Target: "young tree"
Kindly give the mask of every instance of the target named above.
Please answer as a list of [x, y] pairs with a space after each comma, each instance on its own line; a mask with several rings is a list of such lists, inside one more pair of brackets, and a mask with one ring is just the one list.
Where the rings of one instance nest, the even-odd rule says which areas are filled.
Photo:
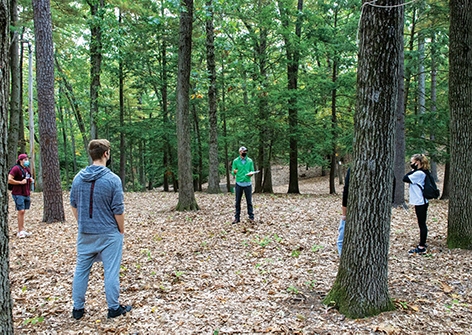
[[208, 93], [210, 133], [209, 136], [209, 166], [208, 189], [208, 193], [220, 193], [219, 180], [218, 139], [218, 135], [217, 131], [218, 127], [217, 120], [216, 75], [214, 37], [213, 12], [214, 14], [212, 0], [207, 0], [207, 7], [208, 15], [206, 23], [206, 36], [207, 58], [207, 62], [209, 77], [209, 82]]
[[33, 0], [34, 27], [35, 35], [36, 67], [38, 112], [41, 158], [41, 162], [43, 181], [43, 199], [44, 203], [43, 216], [43, 222], [54, 222], [65, 221], [64, 213], [60, 172], [59, 163], [56, 119], [54, 93], [54, 60], [50, 0]]
[[470, 149], [472, 145], [472, 73], [470, 69], [472, 62], [472, 0], [450, 0], [450, 25], [449, 36], [450, 40], [449, 55], [449, 81], [450, 126], [451, 148], [450, 181], [451, 182], [448, 218], [448, 231], [447, 242], [449, 248], [455, 248], [472, 249], [472, 191], [472, 159], [470, 155]]
[[384, 311], [394, 310], [394, 306], [388, 294], [388, 258], [392, 192], [395, 126], [395, 117], [397, 105], [399, 53], [401, 49], [403, 22], [402, 7], [397, 7], [401, 2], [397, 0], [382, 0], [375, 3], [376, 7], [371, 6], [367, 1], [363, 1], [363, 12], [359, 34], [359, 55], [357, 85], [357, 101], [354, 132], [354, 159], [349, 187], [356, 192], [349, 192], [347, 221], [345, 228], [344, 242], [338, 274], [332, 289], [324, 300], [326, 304], [334, 303], [341, 313], [350, 318], [361, 318], [378, 314]]
[[10, 6], [11, 24], [16, 29], [11, 34], [10, 60], [11, 78], [10, 107], [10, 115], [8, 137], [8, 167], [13, 167], [18, 156], [19, 125], [21, 109], [20, 92], [20, 72], [21, 70], [19, 66], [19, 47], [20, 33], [18, 23], [17, 0], [11, 0]]
[[[0, 180], [0, 334], [13, 334], [13, 321], [12, 310], [13, 306], [10, 289], [9, 272], [9, 240], [8, 217], [8, 205], [7, 178], [3, 176]], [[9, 167], [7, 164], [7, 158], [8, 154], [7, 147], [7, 132], [9, 84], [9, 70], [8, 51], [10, 43], [9, 35], [10, 31], [9, 0], [0, 0], [0, 175], [4, 176], [8, 175]]]
[[177, 137], [178, 143], [178, 164], [179, 186], [179, 201], [175, 209], [181, 211], [192, 210], [198, 210], [199, 208], [196, 202], [193, 186], [192, 161], [190, 138], [189, 111], [189, 95], [191, 62], [192, 31], [193, 11], [193, 0], [182, 0], [183, 7], [180, 14], [179, 42], [178, 61], [178, 70], [176, 98]]

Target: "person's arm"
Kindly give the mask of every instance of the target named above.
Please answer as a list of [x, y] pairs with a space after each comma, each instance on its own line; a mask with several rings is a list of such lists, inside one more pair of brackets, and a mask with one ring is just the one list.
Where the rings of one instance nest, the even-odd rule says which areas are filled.
[[347, 207], [343, 206], [342, 207], [342, 220], [345, 221], [346, 219], [347, 211]]
[[236, 160], [234, 160], [232, 164], [232, 172], [231, 172], [233, 175], [234, 176], [236, 175], [238, 170], [236, 168]]
[[403, 182], [408, 183], [413, 183], [410, 178], [409, 176], [413, 174], [416, 171], [414, 170], [412, 171], [411, 171], [404, 176], [403, 178]]
[[15, 180], [13, 175], [9, 174], [8, 177], [8, 183], [14, 185], [23, 185], [27, 183], [27, 180], [26, 179], [20, 180], [22, 181]]
[[71, 206], [73, 213], [77, 221], [78, 221], [78, 213], [77, 208], [76, 208], [72, 206]]
[[121, 234], [124, 234], [124, 222], [125, 224], [124, 217], [124, 213], [120, 215], [114, 215], [115, 218], [118, 226], [118, 228]]

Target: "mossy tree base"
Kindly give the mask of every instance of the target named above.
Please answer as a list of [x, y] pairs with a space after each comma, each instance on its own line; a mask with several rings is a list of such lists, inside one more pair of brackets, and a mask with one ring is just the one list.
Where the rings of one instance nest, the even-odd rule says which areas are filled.
[[175, 209], [177, 211], [195, 211], [200, 209], [197, 203], [195, 202], [194, 202], [190, 204], [184, 204], [180, 201], [179, 201]]

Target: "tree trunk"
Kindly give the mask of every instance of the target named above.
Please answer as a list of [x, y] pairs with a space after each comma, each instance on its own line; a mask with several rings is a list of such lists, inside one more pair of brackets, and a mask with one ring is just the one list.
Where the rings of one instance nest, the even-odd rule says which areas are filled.
[[171, 163], [173, 163], [169, 161], [170, 150], [169, 137], [167, 130], [169, 126], [168, 113], [168, 104], [167, 99], [168, 95], [167, 88], [167, 66], [166, 45], [166, 41], [164, 36], [162, 44], [162, 51], [161, 55], [162, 59], [162, 84], [161, 88], [162, 102], [163, 115], [164, 137], [163, 149], [164, 153], [163, 157], [164, 175], [163, 173], [164, 183], [164, 191], [169, 192], [169, 185], [168, 178], [172, 173], [171, 168], [172, 170]]
[[[121, 59], [119, 62], [119, 94], [120, 116], [120, 165], [119, 176], [121, 180], [122, 184], [123, 192], [126, 188], [126, 145], [124, 129], [124, 81], [123, 66], [123, 62]], [[121, 21], [121, 14], [120, 16], [120, 23]]]
[[197, 145], [198, 155], [198, 165], [197, 170], [198, 176], [196, 185], [197, 187], [193, 189], [201, 192], [202, 190], [203, 176], [203, 153], [201, 141], [200, 130], [198, 119], [197, 111], [196, 108], [196, 104], [194, 103], [192, 107], [193, 109], [194, 118], [195, 126], [195, 133]]
[[36, 59], [36, 69], [38, 112], [42, 172], [43, 180], [43, 198], [44, 202], [43, 215], [43, 221], [48, 223], [57, 222], [62, 222], [65, 220], [63, 204], [61, 181], [59, 164], [55, 107], [54, 92], [54, 63], [53, 42], [50, 4], [49, 0], [33, 0], [34, 23]]
[[[400, 47], [403, 25], [403, 7], [383, 8], [380, 12], [377, 7], [365, 6], [359, 32], [359, 48], [357, 84], [357, 102], [354, 123], [354, 158], [350, 180], [350, 189], [357, 190], [348, 197], [348, 209], [343, 248], [337, 277], [332, 289], [324, 300], [326, 304], [334, 303], [341, 313], [350, 318], [362, 318], [393, 310], [394, 306], [388, 294], [388, 258], [392, 192], [395, 133], [395, 117], [398, 89], [398, 68]], [[383, 0], [375, 4], [382, 6], [396, 6], [400, 4], [400, 0]]]
[[178, 65], [178, 70], [176, 94], [176, 109], [178, 153], [179, 191], [179, 200], [175, 210], [181, 211], [194, 210], [200, 209], [197, 205], [193, 188], [192, 163], [192, 158], [190, 140], [189, 109], [189, 86], [191, 66], [192, 28], [193, 14], [193, 0], [184, 0], [180, 3], [183, 7], [180, 14]]
[[69, 122], [69, 126], [71, 130], [71, 142], [73, 157], [73, 170], [75, 176], [77, 173], [77, 167], [76, 150], [75, 139], [72, 122], [72, 118], [67, 108], [65, 110], [68, 117]]
[[[404, 104], [405, 96], [404, 88], [405, 78], [404, 79], [405, 72], [404, 50], [403, 33], [402, 29], [401, 38], [402, 43], [399, 44], [400, 49], [399, 53], [398, 80], [398, 91], [396, 117], [395, 154], [394, 169], [395, 179], [395, 183], [394, 206], [397, 207], [401, 206], [406, 209], [405, 197], [403, 177], [405, 173], [405, 102]], [[402, 20], [404, 21], [404, 16]]]
[[[436, 113], [437, 107], [436, 109], [437, 91], [437, 77], [436, 60], [436, 56], [435, 35], [433, 31], [431, 39], [431, 109], [430, 107], [433, 122], [431, 127], [430, 136], [430, 140], [434, 146], [435, 140], [435, 135], [434, 130], [436, 126], [435, 122], [437, 118]], [[437, 170], [437, 165], [432, 156], [431, 158], [430, 164], [431, 170], [431, 174], [435, 181], [435, 182], [439, 182]]]
[[223, 133], [224, 139], [225, 161], [225, 168], [226, 180], [227, 192], [229, 193], [231, 192], [230, 179], [230, 162], [228, 154], [227, 127], [226, 118], [225, 97], [225, 87], [224, 66], [224, 60], [222, 63], [222, 100], [223, 122]]
[[[20, 59], [19, 63], [20, 71], [20, 102], [19, 111], [20, 109], [19, 118], [19, 131], [18, 140], [20, 148], [20, 153], [26, 153], [26, 143], [24, 131], [24, 121], [23, 98], [23, 71], [24, 49], [24, 44], [20, 42]], [[24, 32], [24, 27], [19, 41], [23, 40]]]
[[[90, 49], [91, 74], [90, 93], [90, 139], [98, 139], [98, 129], [96, 121], [98, 110], [98, 98], [100, 86], [100, 76], [102, 56], [102, 28], [104, 0], [92, 0], [88, 1], [91, 11], [91, 19], [90, 30], [91, 34]], [[120, 14], [120, 23], [121, 21], [121, 12]]]
[[450, 177], [451, 185], [448, 216], [448, 227], [447, 242], [449, 248], [472, 249], [472, 191], [472, 158], [469, 151], [472, 146], [472, 73], [470, 67], [472, 63], [472, 0], [450, 0], [449, 59], [449, 92], [451, 152]]
[[9, 271], [9, 238], [8, 215], [8, 195], [7, 177], [10, 167], [7, 162], [8, 150], [7, 143], [8, 125], [7, 127], [8, 117], [9, 79], [9, 63], [8, 54], [10, 42], [10, 10], [8, 0], [0, 0], [0, 175], [5, 176], [0, 179], [0, 279], [0, 333], [7, 335], [14, 334], [14, 326], [12, 313], [13, 305], [10, 288]]
[[[413, 53], [414, 49], [414, 41], [416, 30], [415, 32], [416, 26], [416, 7], [414, 7], [413, 10], [412, 17], [412, 21], [411, 23], [412, 27], [410, 35], [409, 50], [410, 51], [409, 55], [407, 59], [411, 61], [411, 54]], [[404, 92], [405, 90], [404, 99], [404, 111], [408, 110], [407, 109], [408, 104], [409, 90], [411, 78], [411, 70], [410, 66], [409, 66], [405, 68], [405, 79]]]
[[[58, 107], [58, 112], [61, 124], [63, 138], [63, 142], [64, 158], [65, 162], [66, 182], [66, 189], [69, 189], [70, 182], [69, 177], [69, 171], [67, 143], [67, 139], [66, 126], [64, 121], [63, 112], [63, 108], [61, 104], [59, 102]], [[63, 95], [63, 90], [62, 85], [59, 90], [60, 97], [64, 96]]]
[[[337, 117], [336, 112], [337, 104], [336, 106], [337, 91], [336, 86], [338, 67], [337, 56], [337, 52], [335, 51], [333, 59], [332, 70], [332, 78], [333, 88], [331, 94], [331, 104], [332, 110], [331, 121], [332, 153], [331, 151], [330, 176], [329, 180], [330, 190], [330, 194], [336, 194], [335, 185], [335, 181], [337, 164], [336, 160], [337, 146]], [[334, 14], [334, 27], [336, 30], [337, 24], [338, 7], [337, 5]]]
[[[8, 134], [8, 151], [7, 166], [11, 168], [15, 163], [18, 156], [19, 125], [21, 109], [20, 92], [20, 72], [21, 70], [19, 66], [19, 30], [11, 33], [10, 60], [11, 80], [10, 103], [10, 116]], [[19, 29], [18, 23], [17, 0], [11, 0], [10, 6], [11, 26]]]
[[206, 37], [207, 59], [209, 78], [208, 96], [209, 112], [209, 167], [208, 186], [207, 193], [215, 194], [216, 193], [220, 193], [219, 180], [218, 142], [217, 104], [216, 89], [216, 73], [214, 45], [213, 7], [212, 0], [207, 0], [207, 6], [208, 16], [206, 19]]

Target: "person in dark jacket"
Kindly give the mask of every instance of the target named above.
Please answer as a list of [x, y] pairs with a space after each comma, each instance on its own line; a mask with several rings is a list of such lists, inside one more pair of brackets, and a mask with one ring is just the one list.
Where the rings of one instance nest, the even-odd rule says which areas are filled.
[[102, 139], [90, 141], [88, 150], [94, 164], [80, 171], [76, 176], [72, 184], [70, 195], [70, 201], [74, 215], [78, 223], [77, 250], [77, 262], [73, 282], [73, 310], [72, 314], [75, 319], [81, 319], [84, 314], [85, 296], [87, 288], [90, 270], [94, 261], [103, 261], [105, 280], [105, 291], [108, 308], [108, 318], [113, 318], [125, 314], [131, 310], [131, 306], [124, 306], [119, 304], [119, 292], [120, 288], [119, 275], [122, 255], [124, 226], [124, 203], [122, 186], [120, 178], [106, 167], [110, 159], [110, 145], [109, 141]]
[[410, 254], [422, 254], [426, 253], [427, 246], [426, 242], [428, 230], [426, 224], [427, 216], [427, 212], [429, 204], [427, 199], [423, 195], [423, 191], [425, 183], [426, 173], [423, 171], [428, 171], [430, 168], [429, 162], [425, 155], [421, 154], [416, 154], [411, 157], [410, 163], [412, 170], [404, 176], [403, 181], [409, 184], [409, 204], [415, 206], [415, 211], [420, 231], [420, 241], [416, 248], [409, 251]]

